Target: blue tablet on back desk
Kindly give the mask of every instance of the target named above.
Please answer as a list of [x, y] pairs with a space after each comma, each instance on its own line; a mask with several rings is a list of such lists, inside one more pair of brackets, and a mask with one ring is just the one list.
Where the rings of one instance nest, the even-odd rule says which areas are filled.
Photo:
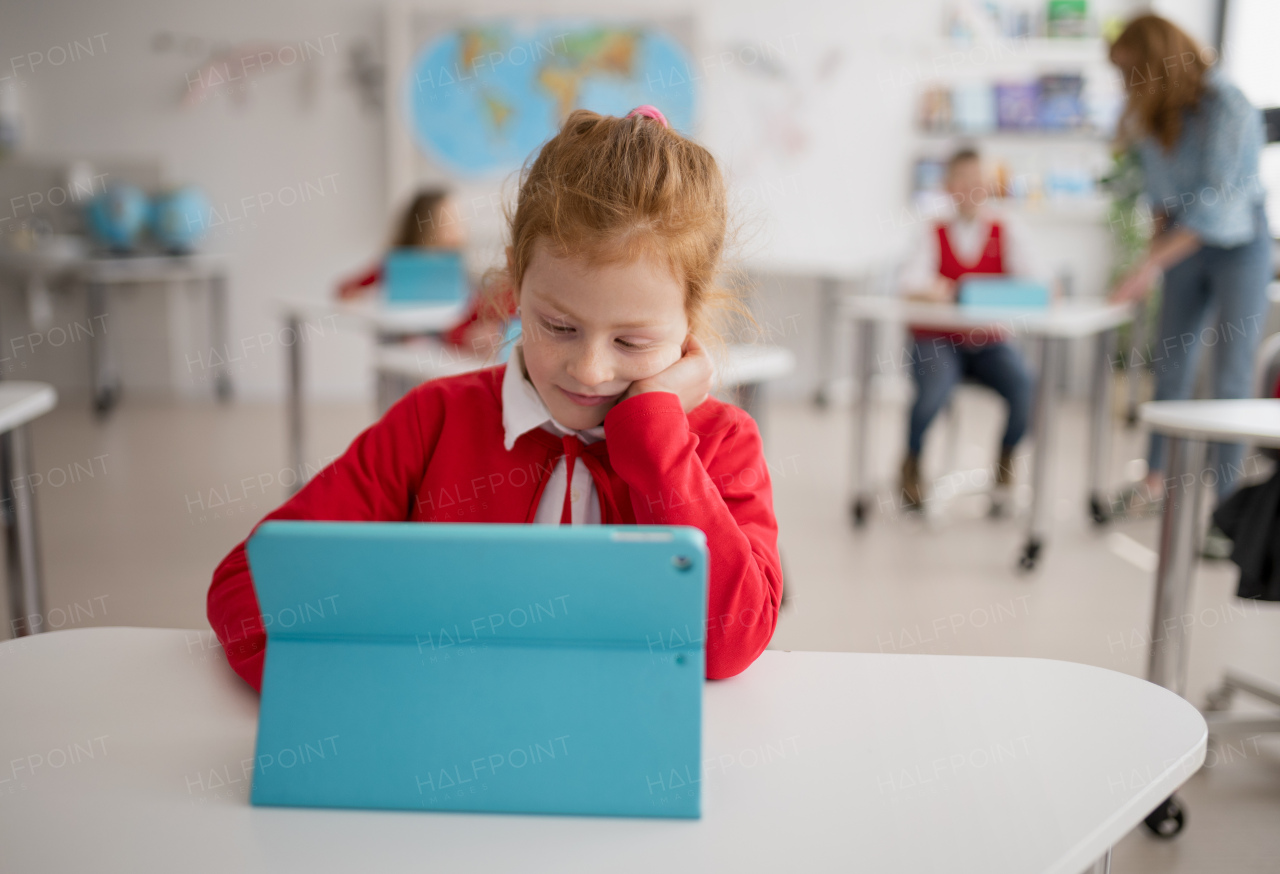
[[700, 816], [701, 732], [707, 556], [702, 532], [682, 527], [489, 525], [270, 521], [259, 526], [246, 549], [268, 637], [251, 802], [266, 805], [677, 817]]
[[464, 302], [470, 295], [465, 266], [460, 252], [449, 250], [433, 250], [417, 248], [399, 248], [391, 251], [384, 260], [382, 281], [384, 298], [389, 304], [406, 305], [454, 304]]
[[975, 307], [1043, 309], [1048, 307], [1050, 302], [1049, 288], [1044, 282], [1005, 276], [991, 276], [982, 275], [965, 277], [959, 282], [958, 303], [963, 306]]

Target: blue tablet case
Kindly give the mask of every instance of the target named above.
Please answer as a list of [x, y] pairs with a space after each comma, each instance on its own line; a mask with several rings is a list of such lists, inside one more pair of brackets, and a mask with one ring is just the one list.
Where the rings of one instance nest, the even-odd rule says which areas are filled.
[[399, 248], [391, 251], [385, 258], [382, 279], [384, 299], [391, 304], [450, 304], [464, 302], [470, 293], [464, 263], [460, 252], [444, 250], [435, 251], [418, 248]]
[[251, 800], [266, 805], [676, 817], [700, 817], [701, 733], [707, 558], [704, 534], [686, 527], [488, 525], [269, 521], [259, 526], [246, 548], [268, 637]]
[[961, 279], [957, 303], [963, 306], [1001, 308], [1048, 308], [1050, 301], [1049, 288], [1045, 283], [1032, 280], [1004, 277], [971, 276]]

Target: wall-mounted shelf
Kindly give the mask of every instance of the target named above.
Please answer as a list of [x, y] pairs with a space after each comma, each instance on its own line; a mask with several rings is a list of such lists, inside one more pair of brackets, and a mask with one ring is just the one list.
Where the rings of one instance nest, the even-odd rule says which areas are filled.
[[1077, 197], [1061, 197], [1042, 199], [1034, 201], [1024, 200], [1005, 200], [996, 202], [999, 208], [1016, 215], [1025, 220], [1070, 221], [1097, 222], [1106, 219], [1111, 204], [1107, 198], [1099, 196]]
[[1068, 141], [1076, 143], [1094, 143], [1105, 144], [1110, 142], [1111, 137], [1095, 129], [1083, 128], [1058, 130], [1042, 129], [1019, 129], [992, 130], [977, 132], [953, 131], [917, 131], [917, 136], [923, 141], [945, 143], [960, 140], [999, 140], [1036, 143]]
[[1107, 43], [1099, 37], [1065, 38], [1031, 37], [1016, 38], [981, 39], [972, 41], [924, 40], [917, 44], [917, 54], [932, 58], [952, 59], [957, 71], [965, 66], [977, 69], [1006, 64], [1010, 66], [1042, 64], [1108, 64]]

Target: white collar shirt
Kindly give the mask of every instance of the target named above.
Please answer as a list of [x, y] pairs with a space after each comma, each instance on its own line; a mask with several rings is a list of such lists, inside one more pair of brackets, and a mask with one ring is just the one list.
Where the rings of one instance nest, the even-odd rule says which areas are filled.
[[[505, 448], [510, 452], [519, 436], [539, 428], [557, 436], [575, 435], [585, 444], [597, 442], [605, 438], [603, 426], [576, 431], [568, 428], [555, 421], [533, 385], [525, 375], [522, 346], [516, 345], [512, 351], [502, 384], [501, 395]], [[533, 520], [535, 524], [559, 525], [561, 521], [565, 490], [569, 487], [572, 524], [601, 524], [600, 506], [594, 481], [585, 463], [580, 460], [574, 464], [572, 483], [567, 482], [567, 461], [562, 455], [557, 461], [543, 492]]]

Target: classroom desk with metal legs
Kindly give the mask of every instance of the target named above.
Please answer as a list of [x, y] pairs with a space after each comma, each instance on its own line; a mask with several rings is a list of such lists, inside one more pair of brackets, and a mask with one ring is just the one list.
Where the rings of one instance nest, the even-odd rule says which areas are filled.
[[[167, 289], [188, 284], [201, 284], [207, 290], [209, 342], [213, 355], [230, 357], [226, 259], [217, 255], [194, 254], [133, 254], [90, 256], [77, 248], [73, 253], [58, 256], [0, 250], [0, 270], [25, 282], [35, 277], [43, 280], [66, 276], [85, 293], [89, 342], [90, 379], [94, 408], [99, 415], [108, 415], [120, 398], [121, 384], [112, 334], [118, 329], [108, 324], [115, 289], [123, 286]], [[216, 396], [221, 401], [230, 400], [233, 388], [226, 362], [209, 365]]]
[[988, 309], [909, 301], [884, 295], [846, 298], [843, 312], [854, 320], [857, 329], [856, 364], [857, 399], [854, 408], [854, 439], [852, 519], [856, 526], [864, 525], [874, 504], [869, 472], [872, 379], [876, 370], [876, 334], [881, 325], [913, 325], [945, 331], [987, 330], [996, 327], [1004, 333], [1031, 337], [1039, 340], [1039, 370], [1032, 424], [1035, 451], [1032, 468], [1032, 505], [1026, 540], [1018, 562], [1025, 571], [1035, 568], [1047, 540], [1050, 502], [1050, 463], [1055, 432], [1056, 394], [1066, 340], [1093, 337], [1097, 345], [1093, 364], [1089, 510], [1095, 521], [1105, 522], [1108, 515], [1104, 492], [1110, 433], [1111, 377], [1117, 329], [1131, 319], [1131, 306], [1081, 301], [1060, 302], [1047, 309]]
[[[126, 285], [143, 285], [166, 288], [187, 283], [203, 283], [208, 290], [210, 345], [217, 354], [229, 356], [229, 320], [225, 261], [219, 256], [193, 255], [155, 255], [88, 258], [76, 266], [76, 274], [86, 293], [88, 314], [92, 331], [90, 339], [91, 381], [95, 408], [99, 414], [108, 414], [114, 407], [120, 395], [120, 380], [110, 333], [106, 326], [113, 288]], [[225, 364], [211, 367], [216, 397], [221, 401], [228, 401], [233, 393], [230, 374]]]
[[297, 475], [291, 494], [305, 484], [305, 462], [306, 424], [304, 406], [305, 368], [303, 350], [305, 338], [314, 332], [324, 335], [329, 323], [346, 322], [376, 337], [398, 337], [443, 332], [458, 324], [466, 304], [392, 305], [376, 300], [342, 301], [318, 301], [289, 299], [281, 302], [286, 334], [288, 350], [287, 368], [288, 372], [286, 407], [289, 463]]
[[[1250, 442], [1257, 446], [1280, 447], [1280, 399], [1245, 399], [1241, 400], [1206, 400], [1146, 402], [1139, 408], [1140, 418], [1153, 430], [1168, 436], [1170, 444], [1165, 480], [1164, 512], [1161, 521], [1147, 679], [1180, 695], [1185, 695], [1190, 630], [1182, 619], [1187, 615], [1195, 566], [1201, 543], [1204, 492], [1217, 481], [1206, 482], [1208, 442]], [[1152, 830], [1170, 836], [1181, 829], [1183, 814], [1177, 801], [1171, 797], [1147, 821]]]

